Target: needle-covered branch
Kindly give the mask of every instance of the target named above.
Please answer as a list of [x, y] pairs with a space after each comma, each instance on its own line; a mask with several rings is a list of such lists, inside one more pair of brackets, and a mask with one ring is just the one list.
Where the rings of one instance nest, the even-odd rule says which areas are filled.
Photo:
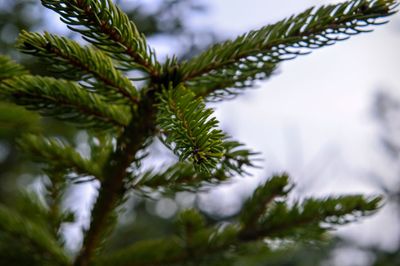
[[264, 237], [277, 238], [286, 238], [298, 241], [312, 239], [319, 239], [324, 236], [324, 233], [336, 225], [341, 225], [352, 222], [361, 217], [374, 213], [380, 207], [381, 197], [365, 198], [359, 195], [350, 196], [332, 197], [324, 199], [308, 199], [301, 202], [296, 202], [292, 207], [282, 201], [276, 202], [266, 210], [257, 225], [249, 230], [243, 230], [239, 237], [244, 240], [253, 240]]
[[139, 32], [136, 26], [128, 17], [125, 13], [110, 0], [42, 0], [42, 4], [61, 15], [61, 19], [72, 30], [81, 33], [83, 38], [105, 52], [120, 63], [122, 67], [130, 70], [135, 69], [139, 69], [145, 71], [151, 76], [157, 76], [159, 71], [160, 65], [157, 61], [154, 51], [149, 47], [143, 34]]
[[241, 223], [246, 227], [242, 230], [253, 229], [260, 219], [266, 212], [271, 203], [278, 197], [282, 197], [287, 195], [290, 190], [289, 183], [289, 177], [286, 175], [275, 175], [269, 179], [262, 185], [257, 188], [253, 193], [251, 198], [246, 201], [243, 207], [239, 218], [240, 218]]
[[249, 175], [248, 169], [257, 167], [255, 164], [257, 153], [245, 148], [243, 144], [233, 140], [225, 136], [222, 143], [223, 149], [222, 155], [215, 167], [208, 172], [199, 172], [193, 164], [184, 162], [179, 162], [168, 167], [162, 170], [158, 170], [152, 169], [147, 171], [133, 179], [131, 187], [144, 193], [155, 190], [166, 193], [170, 193], [180, 191], [190, 191], [195, 192], [201, 190], [207, 190], [211, 187], [222, 183], [228, 181], [233, 177], [238, 175], [242, 176]]
[[223, 149], [222, 141], [223, 135], [222, 131], [217, 128], [218, 122], [215, 118], [211, 116], [213, 112], [211, 109], [207, 109], [201, 99], [197, 98], [190, 90], [182, 86], [165, 89], [159, 96], [157, 122], [161, 128], [163, 136], [163, 142], [178, 155], [181, 161], [187, 160], [193, 163], [196, 169], [209, 174], [216, 166], [223, 155]]
[[[251, 210], [243, 209], [239, 216], [239, 222], [233, 221], [228, 225], [207, 225], [201, 214], [193, 210], [187, 210], [182, 213], [178, 221], [180, 238], [174, 236], [164, 239], [140, 241], [124, 249], [96, 259], [93, 265], [107, 265], [112, 263], [116, 266], [173, 265], [183, 265], [190, 262], [196, 261], [198, 265], [207, 265], [230, 256], [241, 257], [236, 250], [246, 244], [262, 244], [265, 248], [262, 254], [280, 251], [275, 247], [273, 251], [264, 240], [277, 238], [281, 239], [310, 240], [319, 240], [336, 225], [342, 225], [361, 216], [368, 215], [377, 210], [380, 200], [379, 198], [366, 199], [359, 195], [353, 196], [334, 197], [320, 200], [315, 199], [307, 200], [302, 203], [296, 203], [291, 207], [282, 201], [276, 201], [275, 197], [285, 196], [287, 192], [288, 179], [286, 175], [273, 177], [257, 190], [244, 206]], [[247, 256], [246, 251], [242, 256]], [[254, 205], [260, 205], [261, 209]], [[252, 217], [257, 221], [251, 221]]]
[[30, 135], [25, 135], [18, 141], [21, 148], [28, 153], [39, 162], [47, 163], [51, 167], [58, 169], [62, 169], [65, 171], [69, 171], [80, 176], [92, 176], [101, 179], [101, 166], [97, 164], [97, 162], [83, 158], [73, 147], [56, 138], [46, 138], [42, 136]]
[[0, 205], [0, 229], [1, 233], [13, 236], [18, 239], [20, 239], [20, 244], [22, 248], [25, 245], [29, 245], [36, 256], [41, 256], [42, 265], [70, 265], [70, 260], [63, 250], [48, 230], [41, 225], [34, 222], [14, 211], [1, 204]]
[[[65, 170], [58, 168], [46, 169], [47, 178], [43, 180], [45, 191], [45, 199], [48, 211], [46, 217], [48, 217], [48, 222], [46, 223], [50, 226], [50, 230], [57, 239], [60, 244], [63, 245], [65, 244], [65, 238], [62, 231], [62, 225], [66, 223], [73, 223], [75, 220], [75, 213], [71, 210], [65, 208], [64, 203], [65, 196], [67, 189], [70, 184], [66, 179]], [[36, 214], [31, 216], [38, 216]]]
[[15, 76], [25, 75], [28, 74], [28, 71], [24, 69], [25, 68], [15, 62], [9, 58], [5, 56], [0, 55], [0, 82], [5, 79], [7, 79], [11, 78]]
[[[208, 265], [207, 261], [211, 262], [209, 258], [216, 258], [216, 262], [224, 256], [226, 251], [229, 247], [233, 248], [236, 241], [236, 231], [233, 227], [229, 226], [223, 229], [219, 228], [204, 228], [198, 222], [194, 225], [190, 239], [174, 236], [168, 238], [151, 240], [140, 241], [132, 245], [110, 254], [96, 258], [94, 262], [94, 266], [104, 266], [112, 264], [116, 266], [159, 266], [186, 265], [196, 260], [197, 265]], [[191, 217], [196, 219], [198, 217]], [[197, 222], [193, 220], [190, 222]], [[187, 223], [181, 225], [188, 225]], [[187, 216], [187, 210], [185, 215]]]
[[253, 86], [255, 80], [269, 78], [277, 63], [285, 60], [292, 59], [299, 55], [308, 53], [312, 49], [328, 46], [361, 32], [370, 31], [370, 26], [385, 23], [381, 19], [393, 14], [397, 5], [395, 0], [355, 0], [333, 5], [324, 6], [317, 8], [311, 8], [300, 14], [245, 34], [232, 41], [228, 41], [214, 46], [188, 62], [183, 63], [182, 69], [183, 79], [186, 83], [198, 96], [210, 96], [212, 100], [217, 96], [231, 96], [239, 92], [228, 88], [241, 88]]
[[65, 78], [80, 81], [82, 86], [86, 86], [91, 91], [104, 95], [106, 100], [111, 102], [115, 102], [123, 98], [133, 103], [138, 102], [138, 93], [130, 80], [114, 67], [114, 65], [110, 57], [101, 51], [92, 47], [83, 47], [76, 42], [67, 38], [47, 33], [47, 32], [42, 35], [38, 33], [31, 33], [24, 31], [20, 35], [18, 41], [18, 47], [22, 52], [39, 57], [49, 66], [49, 70], [60, 75]]
[[0, 96], [9, 100], [30, 110], [34, 110], [45, 116], [50, 116], [55, 118], [73, 123], [81, 127], [104, 129], [120, 129], [128, 124], [130, 117], [129, 108], [125, 108], [121, 106], [108, 104], [99, 96], [84, 89], [77, 84], [73, 82], [51, 78], [25, 75], [20, 77], [6, 80], [0, 84]]
[[185, 191], [198, 192], [201, 187], [218, 184], [228, 179], [228, 176], [217, 176], [197, 171], [191, 163], [179, 162], [163, 170], [148, 170], [133, 180], [132, 188], [143, 193], [145, 195], [149, 192], [153, 192], [154, 190], [168, 194], [180, 191]]

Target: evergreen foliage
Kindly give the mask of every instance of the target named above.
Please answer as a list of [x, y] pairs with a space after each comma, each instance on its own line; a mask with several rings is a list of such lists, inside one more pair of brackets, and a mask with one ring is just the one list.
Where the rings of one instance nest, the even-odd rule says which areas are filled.
[[[29, 132], [43, 132], [47, 135], [57, 135], [72, 143], [83, 135], [81, 129], [72, 127], [68, 124], [49, 118], [41, 119], [37, 113], [27, 110], [22, 107], [9, 102], [0, 101], [0, 143], [2, 154], [0, 161], [0, 202], [8, 202], [13, 198], [21, 183], [30, 183], [37, 179], [40, 169], [40, 165], [31, 163], [28, 156], [21, 156], [22, 152], [15, 143], [22, 134]], [[148, 38], [157, 38], [161, 36], [178, 40], [178, 45], [173, 45], [181, 57], [186, 57], [197, 53], [216, 40], [213, 30], [209, 28], [202, 31], [188, 29], [188, 15], [182, 16], [181, 14], [201, 15], [208, 11], [206, 6], [198, 1], [194, 0], [170, 0], [159, 2], [156, 7], [152, 2], [122, 1], [117, 0], [114, 2], [120, 4], [129, 17], [134, 19], [135, 23]], [[50, 11], [42, 7], [40, 1], [34, 0], [0, 0], [0, 54], [6, 54], [23, 64], [28, 71], [35, 75], [62, 77], [61, 73], [43, 65], [44, 58], [21, 54], [15, 47], [15, 41], [20, 31], [34, 31], [42, 32], [51, 21], [47, 15]], [[70, 38], [76, 40], [80, 38], [79, 33], [66, 30], [65, 34]], [[67, 198], [74, 188], [67, 191]], [[109, 94], [114, 94], [114, 91], [108, 90]], [[120, 97], [117, 93], [115, 98]], [[121, 102], [126, 100], [121, 98]]]
[[308, 53], [313, 49], [331, 45], [338, 41], [345, 40], [351, 36], [369, 30], [365, 28], [374, 25], [378, 25], [385, 22], [377, 20], [377, 17], [385, 17], [394, 13], [393, 9], [396, 4], [396, 1], [349, 1], [338, 5], [332, 5], [309, 9], [300, 14], [245, 34], [232, 41], [231, 40], [216, 45], [189, 61], [183, 63], [182, 67], [184, 74], [183, 81], [187, 83], [197, 95], [208, 96], [212, 99], [219, 99], [239, 93], [241, 89], [253, 86], [255, 80], [266, 79], [270, 77], [279, 62], [292, 59], [299, 55]]
[[[10, 246], [0, 244], [0, 263], [7, 265], [113, 265], [234, 265], [236, 261], [249, 259], [253, 265], [268, 263], [268, 257], [286, 250], [294, 250], [302, 243], [312, 245], [327, 238], [327, 233], [336, 227], [375, 212], [380, 206], [380, 197], [367, 198], [360, 195], [341, 196], [290, 202], [286, 199], [292, 186], [286, 174], [273, 176], [260, 186], [245, 203], [241, 211], [227, 223], [211, 223], [198, 209], [183, 210], [177, 217], [176, 234], [159, 239], [146, 239], [127, 245], [116, 251], [106, 253], [103, 248], [116, 224], [118, 209], [127, 199], [129, 192], [139, 192], [145, 197], [156, 191], [175, 193], [179, 191], [196, 191], [230, 180], [236, 175], [246, 176], [250, 167], [256, 167], [256, 153], [233, 140], [220, 130], [212, 109], [206, 108], [205, 101], [230, 98], [252, 86], [255, 80], [269, 78], [281, 61], [292, 59], [313, 49], [327, 46], [386, 22], [385, 18], [395, 12], [397, 0], [353, 0], [338, 4], [309, 9], [300, 14], [243, 35], [234, 40], [215, 45], [199, 55], [186, 61], [178, 61], [174, 56], [161, 63], [135, 24], [110, 0], [41, 0], [42, 4], [58, 13], [69, 28], [79, 33], [91, 45], [83, 46], [76, 42], [57, 35], [22, 32], [18, 40], [18, 47], [21, 51], [39, 57], [58, 77], [44, 77], [29, 74], [24, 68], [5, 57], [0, 57], [0, 97], [46, 116], [68, 122], [87, 132], [91, 155], [85, 158], [72, 146], [54, 136], [25, 135], [19, 142], [20, 146], [37, 161], [45, 164], [44, 170], [48, 179], [45, 185], [46, 195], [44, 202], [37, 201], [31, 196], [25, 196], [24, 206], [36, 206], [37, 215], [29, 215], [29, 210], [0, 205], [0, 240], [6, 240], [15, 247], [23, 247], [20, 254], [9, 252]], [[72, 219], [71, 212], [62, 208], [62, 195], [72, 183], [88, 182], [96, 180], [101, 184], [92, 210], [90, 225], [84, 232], [83, 244], [77, 254], [69, 255], [62, 244], [61, 226]], [[159, 137], [168, 148], [177, 155], [179, 162], [161, 169], [144, 170], [141, 164], [154, 137]], [[275, 248], [267, 242], [279, 239], [283, 243]], [[143, 86], [136, 84], [136, 80], [145, 81]]]
[[130, 114], [123, 109], [127, 109], [117, 105], [111, 105], [104, 101], [102, 97], [97, 94], [85, 90], [75, 82], [47, 77], [26, 75], [4, 80], [1, 85], [4, 98], [13, 101], [19, 105], [25, 106], [30, 110], [36, 110], [41, 114], [45, 116], [55, 117], [58, 119], [72, 122], [83, 127], [106, 129], [115, 127], [121, 128], [127, 125], [130, 119]]
[[139, 69], [154, 76], [158, 73], [160, 66], [156, 59], [155, 54], [147, 44], [146, 39], [139, 31], [134, 23], [129, 19], [127, 15], [116, 6], [111, 0], [99, 1], [73, 0], [74, 1], [42, 0], [42, 4], [46, 7], [51, 9], [61, 15], [61, 19], [72, 30], [80, 33], [84, 39], [104, 51], [110, 56], [118, 61], [120, 66], [129, 69]]
[[222, 142], [222, 132], [217, 129], [218, 123], [215, 117], [209, 118], [213, 111], [210, 109], [206, 109], [205, 105], [200, 99], [196, 99], [194, 93], [181, 86], [172, 89], [164, 90], [159, 100], [158, 109], [157, 121], [166, 137], [163, 142], [167, 144], [179, 157], [181, 161], [189, 160], [197, 167], [199, 171], [208, 172], [215, 167], [222, 156], [223, 149]]
[[88, 47], [82, 47], [74, 41], [47, 33], [41, 35], [36, 33], [22, 32], [19, 39], [19, 49], [25, 53], [37, 56], [48, 62], [49, 67], [49, 71], [55, 72], [68, 79], [82, 81], [81, 85], [85, 86], [89, 90], [105, 95], [105, 99], [116, 102], [119, 98], [123, 97], [134, 103], [137, 101], [137, 93], [136, 89], [126, 76], [119, 71], [115, 69], [111, 59], [99, 50]]
[[67, 164], [69, 168], [64, 170], [70, 171], [80, 176], [92, 176], [101, 179], [101, 169], [97, 162], [83, 158], [74, 148], [67, 144], [56, 138], [48, 138], [31, 134], [27, 134], [22, 137], [19, 140], [20, 147], [34, 158], [37, 158], [37, 161], [44, 163], [52, 160], [52, 167], [59, 169], [63, 169]]
[[13, 62], [6, 57], [4, 56], [0, 56], [0, 64], [2, 71], [0, 75], [0, 80], [3, 80], [11, 78], [15, 76], [23, 75], [28, 73], [23, 67]]

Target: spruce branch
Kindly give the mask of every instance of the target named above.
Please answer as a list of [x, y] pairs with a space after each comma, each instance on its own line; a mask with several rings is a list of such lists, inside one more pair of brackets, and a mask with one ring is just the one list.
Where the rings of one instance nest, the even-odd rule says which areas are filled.
[[136, 104], [138, 100], [138, 94], [136, 89], [128, 78], [115, 68], [110, 57], [104, 53], [92, 47], [83, 47], [76, 42], [72, 40], [45, 32], [44, 34], [34, 33], [23, 31], [19, 36], [17, 45], [20, 50], [25, 53], [34, 55], [41, 58], [51, 67], [50, 70], [61, 75], [62, 77], [79, 81], [82, 80], [81, 85], [88, 87], [88, 90], [104, 95], [108, 101], [119, 101], [122, 97]]
[[69, 259], [57, 242], [46, 228], [20, 215], [12, 210], [1, 204], [0, 205], [0, 229], [2, 233], [8, 234], [20, 239], [20, 241], [31, 246], [36, 251], [36, 255], [42, 256], [42, 262], [50, 262], [54, 265], [69, 265], [70, 263]]
[[239, 175], [241, 176], [248, 175], [247, 168], [252, 168], [257, 167], [254, 162], [258, 160], [255, 156], [259, 154], [248, 149], [241, 143], [232, 139], [224, 135], [222, 144], [223, 150], [222, 155], [215, 167], [208, 172], [201, 172], [197, 171], [193, 164], [184, 162], [178, 162], [162, 170], [150, 169], [141, 174], [137, 178], [133, 178], [133, 182], [130, 187], [141, 192], [145, 195], [148, 191], [156, 190], [167, 194], [171, 192], [184, 191], [190, 191], [194, 192], [200, 190], [207, 190], [210, 185], [214, 186], [230, 180], [233, 177]]
[[160, 266], [175, 265], [180, 262], [185, 261], [186, 257], [186, 253], [182, 247], [181, 240], [176, 237], [172, 237], [172, 238], [155, 240], [141, 241], [128, 247], [105, 256], [97, 257], [93, 264], [94, 266], [105, 266], [109, 265], [118, 266]]
[[67, 144], [56, 138], [47, 138], [30, 134], [27, 134], [20, 138], [18, 142], [21, 148], [28, 153], [39, 162], [47, 163], [51, 168], [62, 169], [65, 171], [70, 171], [80, 176], [93, 176], [101, 180], [101, 166], [92, 160], [84, 159], [74, 148]]
[[[140, 241], [132, 245], [110, 254], [98, 257], [94, 262], [94, 266], [103, 266], [112, 264], [116, 266], [156, 266], [179, 265], [186, 265], [195, 261], [200, 265], [208, 265], [207, 263], [203, 264], [211, 257], [222, 256], [228, 249], [233, 247], [237, 243], [236, 238], [237, 231], [233, 226], [228, 226], [223, 229], [219, 228], [203, 228], [202, 217], [196, 217], [186, 211], [184, 216], [191, 215], [191, 221], [186, 220], [180, 222], [195, 222], [191, 238], [190, 248], [188, 249], [187, 243], [183, 243], [185, 240], [180, 237], [173, 236], [168, 238]], [[186, 216], [184, 219], [190, 218]]]
[[338, 4], [309, 9], [300, 14], [245, 34], [232, 41], [228, 41], [214, 46], [191, 60], [182, 64], [183, 81], [198, 95], [204, 97], [210, 94], [212, 99], [236, 94], [236, 90], [229, 89], [230, 87], [241, 88], [252, 86], [256, 79], [264, 79], [269, 77], [278, 63], [284, 60], [293, 59], [299, 55], [308, 53], [313, 49], [331, 45], [339, 41], [347, 39], [351, 36], [361, 32], [370, 31], [368, 27], [372, 25], [378, 25], [386, 23], [381, 19], [396, 13], [397, 1], [393, 0], [353, 0]]
[[253, 192], [252, 197], [247, 200], [244, 204], [239, 218], [241, 222], [244, 226], [243, 231], [248, 229], [253, 230], [256, 225], [262, 216], [263, 216], [270, 205], [277, 197], [282, 197], [287, 195], [290, 190], [289, 183], [289, 177], [285, 174], [281, 175], [276, 175], [267, 180], [264, 184], [260, 186]]
[[266, 212], [259, 222], [258, 226], [253, 228], [253, 230], [241, 231], [240, 238], [244, 240], [253, 240], [261, 237], [280, 238], [289, 238], [297, 240], [306, 239], [317, 239], [321, 236], [334, 225], [342, 225], [351, 222], [360, 217], [372, 214], [380, 207], [381, 197], [364, 198], [360, 195], [351, 196], [331, 197], [324, 199], [307, 199], [302, 203], [297, 202], [291, 208], [284, 202], [275, 202], [273, 206]]
[[223, 154], [223, 149], [222, 142], [223, 134], [221, 130], [217, 129], [218, 121], [212, 116], [212, 109], [207, 109], [201, 99], [197, 98], [190, 90], [180, 85], [179, 87], [166, 89], [159, 95], [159, 99], [157, 121], [164, 135], [163, 142], [178, 155], [181, 161], [187, 160], [193, 163], [196, 169], [209, 174], [216, 166]]
[[[16, 196], [10, 204], [8, 204], [12, 206], [12, 210], [23, 218], [27, 219], [51, 233], [54, 231], [51, 225], [51, 219], [48, 207], [44, 204], [39, 195], [32, 192], [21, 190], [16, 193]], [[53, 234], [54, 238], [57, 235]], [[9, 205], [7, 207], [11, 209]]]
[[[16, 136], [22, 132], [35, 132], [39, 130], [40, 126], [40, 116], [33, 112], [28, 111], [22, 107], [9, 102], [2, 102], [0, 105], [0, 114], [2, 114], [0, 120], [0, 129], [2, 133], [2, 137], [7, 135]], [[2, 98], [1, 91], [0, 93], [0, 98]], [[3, 164], [0, 164], [0, 168], [3, 169], [1, 166]], [[0, 83], [0, 89], [1, 87], [1, 81]]]
[[159, 170], [157, 171], [153, 169], [147, 171], [137, 177], [131, 186], [134, 190], [142, 192], [145, 196], [149, 192], [156, 190], [166, 194], [171, 193], [175, 193], [179, 191], [185, 191], [198, 192], [201, 187], [219, 184], [229, 178], [223, 174], [217, 175], [209, 174], [197, 171], [193, 165], [193, 164], [183, 162], [179, 162], [172, 165], [164, 170]]
[[61, 245], [65, 245], [65, 240], [60, 228], [63, 223], [70, 223], [75, 221], [75, 214], [70, 210], [64, 210], [63, 205], [64, 195], [68, 185], [65, 179], [65, 173], [61, 170], [54, 169], [47, 169], [47, 180], [44, 180], [45, 194], [45, 198], [48, 208], [49, 225], [53, 234]]
[[206, 227], [206, 223], [205, 219], [201, 214], [200, 212], [194, 209], [186, 209], [180, 213], [177, 221], [177, 225], [181, 230], [181, 235], [183, 238], [192, 237], [189, 235], [193, 235], [193, 233], [202, 230]]
[[[183, 229], [184, 238], [180, 239], [175, 236], [161, 239], [140, 241], [132, 245], [110, 254], [101, 256], [94, 261], [94, 265], [99, 266], [112, 264], [116, 266], [179, 265], [195, 261], [200, 265], [207, 265], [220, 259], [233, 254], [240, 257], [237, 250], [245, 244], [262, 244], [264, 248], [263, 253], [270, 251], [263, 239], [273, 239], [278, 236], [282, 239], [290, 239], [319, 240], [327, 230], [332, 229], [331, 226], [348, 222], [355, 217], [371, 214], [378, 208], [380, 198], [367, 199], [357, 195], [317, 200], [308, 200], [301, 204], [296, 204], [290, 208], [283, 202], [275, 203], [277, 207], [273, 206], [265, 213], [266, 217], [262, 222], [261, 227], [248, 228], [254, 231], [244, 231], [242, 227], [234, 222], [224, 227], [205, 225], [203, 218], [200, 214], [185, 210], [181, 217], [180, 222]], [[270, 198], [273, 193], [284, 195], [288, 192], [283, 189], [287, 184], [287, 176], [280, 177], [276, 176], [269, 181], [269, 189], [265, 189], [266, 186], [255, 192], [251, 200], [252, 204], [256, 204], [255, 199], [262, 197]], [[252, 214], [259, 216], [258, 211], [253, 208]], [[188, 225], [190, 229], [190, 235], [184, 235], [187, 230]], [[240, 219], [247, 222], [247, 214]], [[304, 238], [298, 238], [299, 234]]]
[[130, 118], [130, 112], [125, 108], [121, 106], [107, 104], [101, 97], [84, 89], [77, 84], [73, 82], [44, 77], [26, 75], [20, 77], [7, 80], [0, 84], [0, 94], [16, 104], [21, 105], [30, 110], [35, 110], [45, 116], [51, 116], [61, 120], [71, 122], [77, 125], [91, 128], [106, 129], [116, 128], [119, 129], [127, 125]]
[[15, 76], [25, 75], [29, 72], [23, 68], [25, 67], [23, 67], [12, 60], [6, 56], [0, 55], [0, 82], [5, 79], [7, 79], [11, 78]]
[[[74, 219], [70, 212], [66, 211], [62, 211], [60, 207], [61, 201], [61, 197], [56, 200], [58, 202], [52, 202], [46, 201], [47, 204], [45, 204], [40, 196], [32, 192], [26, 191], [18, 191], [18, 192], [10, 205], [12, 206], [12, 210], [20, 216], [21, 216], [21, 219], [26, 219], [40, 227], [47, 232], [51, 234], [54, 238], [58, 240], [58, 243], [62, 244], [60, 232], [60, 227], [61, 223], [66, 222], [70, 222]], [[65, 180], [60, 180], [60, 182], [65, 184]], [[50, 185], [45, 187], [46, 189], [50, 187]], [[7, 207], [11, 209], [9, 205]]]
[[142, 70], [153, 77], [158, 75], [160, 65], [157, 61], [154, 51], [148, 46], [145, 37], [138, 30], [133, 22], [129, 20], [128, 16], [110, 0], [41, 0], [43, 5], [61, 15], [61, 20], [68, 25], [70, 29], [83, 35], [83, 38], [105, 52], [120, 63], [122, 67], [129, 70], [136, 69]]
[[194, 256], [198, 252], [198, 248], [205, 244], [198, 240], [203, 240], [202, 236], [200, 238], [195, 235], [206, 228], [206, 223], [205, 219], [197, 210], [193, 209], [187, 209], [180, 213], [178, 218], [177, 225], [180, 230], [180, 236], [184, 244], [184, 248], [186, 249], [186, 253], [190, 256]]

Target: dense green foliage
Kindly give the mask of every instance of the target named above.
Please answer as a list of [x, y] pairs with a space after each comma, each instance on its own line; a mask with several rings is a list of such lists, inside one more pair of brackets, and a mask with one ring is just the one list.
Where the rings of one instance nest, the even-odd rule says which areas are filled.
[[[13, 208], [0, 204], [0, 263], [7, 265], [231, 265], [241, 261], [251, 265], [266, 264], [269, 258], [276, 263], [285, 251], [294, 253], [304, 245], [316, 247], [328, 237], [328, 230], [374, 212], [380, 207], [380, 197], [367, 198], [360, 195], [339, 196], [320, 199], [287, 200], [292, 187], [286, 174], [272, 176], [259, 187], [245, 203], [241, 211], [225, 223], [211, 222], [197, 209], [182, 210], [176, 219], [175, 233], [161, 238], [140, 240], [122, 246], [117, 250], [110, 251], [105, 248], [117, 221], [119, 208], [133, 191], [143, 197], [150, 197], [157, 193], [173, 194], [179, 191], [199, 192], [205, 185], [210, 187], [227, 182], [237, 175], [246, 176], [250, 167], [255, 167], [256, 153], [229, 137], [220, 129], [211, 109], [206, 107], [205, 101], [230, 99], [253, 85], [255, 80], [269, 78], [279, 63], [318, 48], [330, 45], [384, 22], [384, 18], [394, 13], [397, 0], [354, 0], [339, 4], [310, 9], [300, 14], [243, 35], [234, 40], [220, 43], [191, 59], [180, 61], [174, 56], [160, 62], [141, 31], [129, 17], [110, 0], [41, 0], [44, 6], [58, 13], [65, 24], [72, 30], [80, 34], [88, 44], [82, 45], [72, 40], [47, 33], [22, 32], [17, 43], [22, 52], [36, 56], [55, 73], [54, 77], [33, 75], [7, 57], [0, 56], [0, 97], [41, 115], [54, 118], [85, 131], [88, 137], [88, 153], [84, 156], [71, 144], [58, 136], [26, 134], [17, 143], [35, 160], [44, 164], [43, 170], [48, 179], [45, 185], [45, 202], [23, 193], [21, 203]], [[77, 254], [68, 254], [60, 231], [63, 224], [73, 219], [73, 215], [62, 207], [63, 194], [72, 184], [99, 181], [98, 195], [92, 208], [90, 225], [84, 232], [83, 242]], [[161, 169], [148, 170], [142, 165], [150, 144], [158, 137], [177, 157], [178, 161]], [[282, 241], [277, 246], [268, 242], [276, 240]], [[13, 247], [22, 252], [9, 252]]]

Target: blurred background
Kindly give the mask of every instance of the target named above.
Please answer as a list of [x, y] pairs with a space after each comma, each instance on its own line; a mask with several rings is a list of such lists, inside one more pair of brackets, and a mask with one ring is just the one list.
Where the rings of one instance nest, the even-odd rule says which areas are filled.
[[[223, 129], [261, 154], [260, 169], [252, 171], [253, 177], [236, 179], [233, 183], [199, 194], [180, 193], [172, 197], [143, 200], [133, 194], [127, 205], [127, 210], [109, 248], [111, 250], [139, 239], [125, 239], [116, 236], [136, 232], [145, 232], [140, 238], [161, 236], [171, 231], [171, 218], [179, 209], [196, 205], [213, 220], [221, 220], [236, 213], [244, 200], [258, 184], [275, 172], [288, 172], [296, 182], [295, 197], [320, 196], [355, 193], [380, 194], [385, 195], [385, 204], [379, 212], [371, 217], [343, 228], [334, 233], [343, 241], [330, 255], [330, 263], [337, 265], [370, 265], [395, 254], [400, 248], [400, 53], [400, 14], [390, 18], [390, 23], [376, 28], [373, 33], [362, 34], [333, 46], [315, 50], [312, 54], [282, 63], [275, 76], [233, 100], [212, 104]], [[116, 0], [146, 35], [161, 59], [172, 52], [182, 58], [190, 58], [211, 44], [282, 19], [311, 6], [339, 2], [304, 0], [290, 1], [240, 0], [185, 0], [164, 0], [140, 1]], [[0, 103], [0, 201], [12, 204], [14, 192], [21, 187], [28, 187], [39, 191], [44, 178], [39, 171], [39, 166], [31, 163], [17, 151], [14, 140], [19, 134], [28, 131], [59, 135], [76, 143], [78, 149], [85, 151], [86, 134], [50, 119], [40, 119], [32, 113], [8, 104]], [[9, 55], [26, 65], [34, 73], [47, 74], [48, 70], [32, 58], [21, 55], [13, 46], [20, 30], [47, 31], [68, 36], [79, 40], [79, 36], [68, 31], [55, 14], [43, 8], [38, 0], [0, 0], [0, 53]], [[80, 227], [87, 225], [89, 210], [95, 191], [96, 184], [86, 184], [72, 187], [66, 196], [65, 206], [78, 212], [76, 223], [65, 227], [67, 241], [72, 253], [80, 240]], [[155, 159], [147, 161], [149, 165], [163, 163], [170, 154], [156, 143], [152, 150]], [[86, 203], [76, 210], [76, 201]], [[144, 231], [150, 225], [157, 230]], [[349, 262], [349, 254], [355, 258]]]

